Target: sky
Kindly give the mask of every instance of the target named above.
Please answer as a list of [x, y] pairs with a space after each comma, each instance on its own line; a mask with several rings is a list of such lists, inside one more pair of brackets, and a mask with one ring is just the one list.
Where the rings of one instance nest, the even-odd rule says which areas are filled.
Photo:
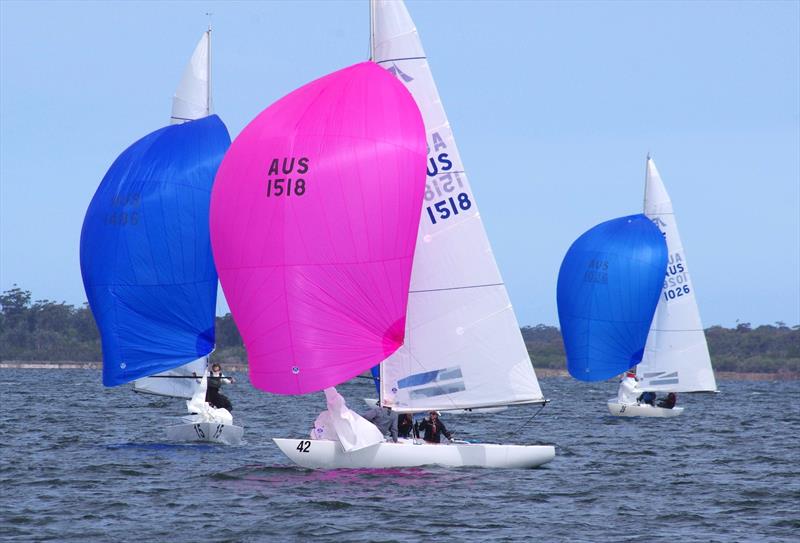
[[[800, 323], [800, 1], [753, 2], [601, 1], [587, 2], [432, 2], [408, 1], [504, 279], [521, 325], [557, 324], [556, 283], [560, 263], [571, 242], [596, 223], [642, 210], [646, 154], [651, 154], [671, 195], [704, 325]], [[35, 297], [80, 305], [86, 301], [79, 268], [79, 237], [84, 214], [97, 186], [116, 156], [135, 140], [168, 123], [173, 92], [211, 13], [214, 107], [234, 138], [252, 118], [274, 101], [315, 78], [369, 58], [368, 1], [280, 2], [0, 2], [0, 7], [0, 290], [17, 285]], [[228, 312], [221, 296], [218, 313]]]

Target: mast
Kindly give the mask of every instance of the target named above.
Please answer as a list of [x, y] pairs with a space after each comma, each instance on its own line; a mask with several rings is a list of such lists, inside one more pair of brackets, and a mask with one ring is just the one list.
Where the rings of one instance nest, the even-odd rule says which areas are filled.
[[211, 116], [212, 110], [212, 81], [211, 58], [211, 33], [212, 31], [210, 23], [209, 24], [207, 32], [207, 45], [208, 49], [207, 60], [207, 71], [208, 75], [207, 86], [207, 95], [206, 114]]
[[375, 35], [375, 0], [369, 0], [370, 22], [370, 52], [369, 57], [370, 61], [375, 61], [375, 45], [374, 41]]
[[649, 167], [650, 155], [649, 150], [646, 157], [645, 176], [645, 184], [643, 198], [643, 214], [646, 208], [647, 198], [647, 193], [649, 178]]

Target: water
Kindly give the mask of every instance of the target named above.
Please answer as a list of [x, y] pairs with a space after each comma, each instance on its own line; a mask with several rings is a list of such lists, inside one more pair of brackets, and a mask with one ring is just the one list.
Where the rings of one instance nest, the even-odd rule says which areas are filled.
[[[0, 425], [0, 539], [7, 541], [245, 541], [424, 541], [441, 538], [457, 541], [796, 541], [800, 532], [798, 428], [800, 424], [800, 382], [720, 382], [721, 395], [679, 396], [687, 412], [675, 419], [616, 419], [605, 415], [604, 400], [616, 392], [613, 383], [589, 385], [562, 378], [541, 379], [543, 391], [554, 401], [529, 424], [519, 429], [537, 408], [516, 408], [497, 415], [443, 416], [449, 428], [465, 439], [556, 444], [557, 459], [539, 470], [423, 469], [313, 471], [293, 467], [272, 443], [270, 437], [301, 437], [324, 405], [322, 394], [284, 398], [255, 391], [244, 376], [226, 392], [233, 399], [238, 423], [245, 425], [245, 444], [235, 447], [167, 443], [162, 433], [169, 416], [182, 414], [180, 403], [101, 387], [99, 372], [87, 370], [5, 370], [0, 377], [3, 416]], [[370, 381], [359, 381], [338, 388], [358, 411], [367, 408], [359, 398], [375, 395]]]

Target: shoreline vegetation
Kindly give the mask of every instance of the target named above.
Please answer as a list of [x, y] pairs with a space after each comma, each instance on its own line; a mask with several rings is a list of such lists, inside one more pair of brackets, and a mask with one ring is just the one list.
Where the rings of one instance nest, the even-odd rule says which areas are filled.
[[[43, 370], [47, 369], [68, 370], [102, 370], [102, 362], [52, 361], [22, 361], [11, 360], [0, 362], [0, 369], [26, 369]], [[752, 381], [800, 380], [800, 372], [782, 372], [772, 373], [750, 372], [726, 372], [714, 372], [718, 381], [728, 381], [733, 380]], [[540, 368], [535, 370], [537, 378], [569, 378], [569, 373], [564, 369]], [[245, 373], [249, 370], [247, 364], [240, 361], [234, 363], [226, 362], [224, 367], [226, 372], [237, 373]], [[371, 377], [370, 373], [364, 373], [362, 377]], [[613, 378], [608, 380], [617, 380]]]
[[[32, 301], [31, 292], [15, 287], [0, 294], [0, 368], [83, 369], [100, 369], [102, 356], [99, 333], [87, 304], [79, 307], [47, 300]], [[713, 326], [705, 330], [713, 365], [718, 379], [772, 380], [777, 379], [800, 379], [800, 324], [790, 327], [781, 321], [774, 324], [753, 327], [748, 323], [740, 323], [734, 328]], [[526, 326], [521, 329], [528, 351], [535, 363], [538, 377], [566, 376], [564, 350], [560, 332], [557, 327], [540, 324], [536, 326]], [[231, 314], [216, 318], [216, 337], [217, 349], [213, 357], [231, 371], [247, 371], [246, 353]]]

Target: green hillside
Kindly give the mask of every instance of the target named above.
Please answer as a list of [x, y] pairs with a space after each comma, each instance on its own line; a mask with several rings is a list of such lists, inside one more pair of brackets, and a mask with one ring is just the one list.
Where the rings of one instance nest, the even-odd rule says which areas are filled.
[[[0, 294], [0, 361], [98, 361], [102, 358], [99, 335], [92, 315], [87, 305], [79, 307], [47, 300], [32, 301], [32, 293], [15, 287]], [[781, 372], [800, 373], [800, 326], [790, 327], [780, 321], [774, 324], [752, 327], [748, 322], [731, 329], [713, 325], [705, 331], [715, 369], [719, 371], [776, 373]], [[559, 329], [552, 325], [523, 326], [522, 332], [528, 351], [536, 362], [536, 368], [565, 368], [564, 350]], [[216, 357], [223, 360], [245, 360], [245, 352], [240, 335], [230, 314], [216, 319], [217, 352]]]

